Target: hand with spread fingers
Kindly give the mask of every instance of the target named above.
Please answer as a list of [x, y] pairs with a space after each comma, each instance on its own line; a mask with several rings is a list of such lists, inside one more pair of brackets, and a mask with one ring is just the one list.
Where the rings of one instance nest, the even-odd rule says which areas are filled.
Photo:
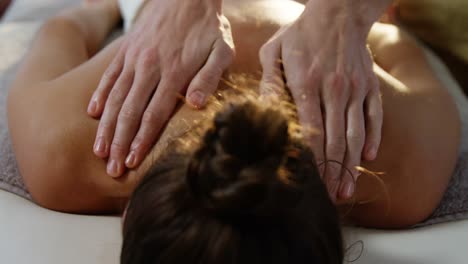
[[224, 71], [231, 63], [234, 57], [234, 48], [229, 22], [222, 14], [222, 0], [149, 0], [143, 8], [139, 19], [132, 30], [124, 39], [120, 50], [103, 77], [89, 104], [88, 114], [96, 118], [101, 117], [94, 147], [95, 154], [102, 158], [109, 158], [107, 169], [108, 174], [114, 177], [120, 177], [127, 168], [136, 168], [143, 160], [176, 107], [178, 95], [186, 95], [188, 104], [198, 108], [203, 107], [207, 99], [216, 89]]
[[[262, 87], [288, 86], [298, 110], [299, 121], [303, 127], [305, 138], [310, 145], [320, 166], [322, 177], [333, 201], [348, 199], [354, 195], [355, 182], [359, 174], [358, 167], [363, 159], [372, 161], [376, 158], [380, 144], [383, 119], [382, 103], [380, 97], [379, 81], [373, 71], [373, 62], [366, 46], [366, 39], [372, 25], [391, 2], [387, 0], [364, 0], [358, 1], [344, 0], [309, 0], [302, 15], [293, 23], [279, 30], [261, 49], [260, 58], [263, 69]], [[287, 83], [282, 83], [282, 73]]]

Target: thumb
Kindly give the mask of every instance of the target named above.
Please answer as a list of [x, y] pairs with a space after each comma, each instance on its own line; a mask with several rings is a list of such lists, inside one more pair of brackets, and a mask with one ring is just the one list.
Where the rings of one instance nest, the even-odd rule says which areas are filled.
[[281, 58], [281, 46], [274, 41], [270, 41], [263, 46], [260, 51], [260, 61], [263, 69], [262, 78], [260, 85], [260, 93], [262, 97], [269, 96], [280, 96], [284, 93], [285, 89], [284, 90], [285, 85], [283, 77], [282, 65]]
[[232, 48], [224, 42], [219, 40], [214, 45], [214, 47], [205, 64], [196, 75], [191, 82], [187, 91], [187, 99], [188, 103], [197, 108], [202, 108], [207, 103], [207, 98], [213, 94], [217, 90], [219, 82], [225, 70], [229, 67], [233, 60], [234, 56], [234, 52]]

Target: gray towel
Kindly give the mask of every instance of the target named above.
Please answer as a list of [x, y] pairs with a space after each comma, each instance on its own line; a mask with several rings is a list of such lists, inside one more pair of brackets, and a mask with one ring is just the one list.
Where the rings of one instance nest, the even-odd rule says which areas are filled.
[[0, 56], [2, 59], [0, 62], [0, 188], [14, 193], [27, 199], [32, 199], [26, 189], [23, 181], [19, 173], [15, 157], [13, 151], [10, 138], [8, 133], [6, 113], [6, 100], [9, 85], [14, 77], [19, 61], [26, 51], [35, 31], [39, 28], [39, 23], [31, 23], [17, 24], [14, 23], [10, 24], [0, 24], [0, 50]]
[[459, 156], [454, 173], [447, 189], [439, 205], [430, 217], [425, 221], [415, 226], [420, 227], [433, 224], [464, 219], [468, 219], [468, 101], [461, 88], [451, 75], [448, 70], [438, 58], [433, 53], [426, 50], [426, 55], [436, 75], [444, 84], [453, 97], [459, 111], [462, 122], [461, 141], [459, 152]]

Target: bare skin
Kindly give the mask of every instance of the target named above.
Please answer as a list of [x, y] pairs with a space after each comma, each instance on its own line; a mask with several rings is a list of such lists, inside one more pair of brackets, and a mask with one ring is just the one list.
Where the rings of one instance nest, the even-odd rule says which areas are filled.
[[[334, 160], [338, 163], [327, 163], [320, 172], [332, 200], [351, 198], [354, 191], [354, 181], [360, 175], [355, 168], [361, 164], [361, 159], [371, 161], [375, 159], [380, 145], [382, 122], [382, 104], [380, 98], [379, 82], [373, 70], [373, 63], [366, 45], [366, 39], [372, 26], [382, 14], [392, 0], [311, 0], [300, 2], [305, 3], [304, 12], [292, 23], [285, 25], [262, 47], [260, 54], [263, 70], [262, 83], [289, 90], [297, 107], [299, 120], [302, 126], [312, 128], [314, 132], [305, 135], [306, 141], [314, 152], [318, 163], [328, 160]], [[340, 164], [344, 164], [349, 170], [343, 170]], [[353, 177], [343, 177], [350, 171]]]
[[94, 151], [97, 156], [109, 159], [107, 173], [115, 178], [121, 176], [127, 168], [134, 168], [139, 165], [153, 145], [165, 124], [174, 112], [177, 102], [176, 93], [186, 94], [187, 99], [194, 107], [201, 107], [206, 104], [206, 100], [217, 88], [220, 79], [234, 58], [234, 49], [229, 22], [222, 14], [222, 0], [149, 0], [141, 11], [140, 18], [130, 32], [125, 36], [119, 51], [103, 76], [90, 102], [88, 112], [91, 116], [100, 117], [100, 124], [97, 132]]
[[[317, 162], [335, 160], [349, 168], [354, 177], [342, 177], [346, 172], [338, 164], [330, 163], [320, 169], [320, 173], [333, 200], [350, 198], [355, 190], [354, 181], [359, 175], [355, 167], [360, 165], [361, 158], [369, 161], [375, 159], [381, 139], [382, 109], [378, 79], [373, 71], [372, 60], [366, 46], [366, 38], [372, 25], [393, 0], [297, 0], [305, 5], [304, 12], [290, 23], [281, 25], [263, 46], [260, 53], [263, 71], [262, 86], [275, 86], [280, 90], [289, 89], [297, 106], [300, 124], [315, 130], [304, 138], [314, 152]], [[113, 177], [120, 177], [127, 168], [136, 168], [147, 154], [176, 107], [177, 98], [174, 93], [186, 94], [187, 102], [198, 108], [205, 106], [207, 97], [216, 90], [223, 72], [229, 67], [235, 54], [229, 20], [225, 17], [222, 8], [223, 0], [148, 0], [141, 10], [141, 17], [131, 31], [125, 37], [118, 53], [105, 72], [89, 104], [88, 114], [100, 119], [94, 147], [95, 154], [99, 157], [108, 159], [107, 173]], [[253, 3], [248, 0], [239, 0], [228, 4], [244, 5]], [[276, 5], [292, 5], [287, 1], [279, 1]], [[283, 9], [283, 13], [288, 13], [290, 9]]]
[[[22, 176], [35, 201], [40, 205], [53, 210], [76, 213], [112, 213], [121, 212], [127, 199], [143, 175], [165, 149], [169, 141], [180, 136], [191, 128], [194, 122], [206, 119], [206, 111], [195, 111], [185, 104], [170, 121], [161, 137], [150, 153], [139, 167], [129, 171], [121, 178], [109, 178], [106, 173], [106, 161], [93, 155], [92, 148], [99, 121], [88, 117], [86, 112], [88, 103], [103, 73], [120, 48], [121, 40], [116, 40], [95, 56], [96, 43], [101, 43], [118, 19], [116, 6], [110, 0], [107, 6], [79, 9], [48, 21], [38, 34], [11, 90], [8, 107], [9, 123], [14, 147]], [[357, 182], [353, 199], [339, 201], [344, 210], [353, 205], [348, 218], [356, 224], [372, 227], [393, 228], [403, 227], [414, 224], [426, 218], [438, 204], [445, 190], [455, 165], [460, 135], [460, 125], [458, 113], [448, 92], [434, 76], [420, 48], [407, 36], [393, 26], [377, 24], [372, 30], [368, 42], [376, 58], [375, 72], [380, 80], [384, 117], [381, 146], [376, 161], [362, 163], [368, 170], [384, 172], [379, 181], [374, 177], [363, 173]], [[250, 4], [248, 9], [230, 1], [225, 4], [224, 12], [231, 22], [237, 53], [234, 63], [230, 69], [230, 73], [245, 72], [259, 75], [261, 68], [257, 55], [262, 45], [282, 26], [294, 20], [300, 13], [302, 6], [292, 1], [260, 1]], [[97, 14], [108, 19], [87, 19]], [[282, 12], [285, 8], [292, 11], [287, 15]]]

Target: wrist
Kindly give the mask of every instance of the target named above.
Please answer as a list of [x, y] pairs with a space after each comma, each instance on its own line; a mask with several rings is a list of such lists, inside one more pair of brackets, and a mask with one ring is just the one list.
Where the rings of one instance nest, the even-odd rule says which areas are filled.
[[214, 8], [215, 8], [215, 9], [218, 13], [222, 13], [222, 10], [223, 0], [204, 0], [209, 3], [208, 4]]
[[[183, 6], [187, 7], [187, 6], [206, 9], [212, 9], [216, 10], [220, 12], [222, 11], [223, 0], [191, 0], [189, 1], [185, 0], [181, 0], [180, 2]], [[142, 9], [145, 9], [160, 8], [160, 7], [162, 3], [160, 3], [167, 0], [132, 0], [138, 2], [143, 2], [142, 7]], [[126, 0], [118, 0], [121, 1], [128, 1]], [[173, 1], [175, 0], [170, 0]]]
[[368, 33], [373, 24], [377, 21], [386, 8], [393, 0], [310, 0], [306, 3], [304, 14], [312, 19], [314, 23], [319, 23], [324, 26], [328, 27], [331, 23], [346, 24], [355, 30], [362, 31]]

